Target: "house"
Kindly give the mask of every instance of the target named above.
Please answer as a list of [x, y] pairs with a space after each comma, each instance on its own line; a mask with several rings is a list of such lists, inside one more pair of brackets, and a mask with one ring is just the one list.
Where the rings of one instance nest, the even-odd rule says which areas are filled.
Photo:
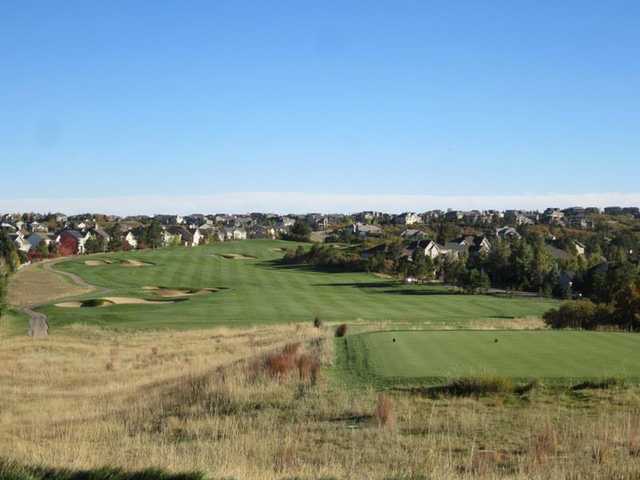
[[124, 242], [128, 247], [132, 249], [136, 249], [138, 245], [138, 241], [136, 237], [132, 231], [128, 231], [124, 237]]
[[521, 239], [521, 235], [520, 235], [515, 228], [507, 226], [496, 229], [496, 237], [497, 237], [503, 240], [511, 240], [515, 239], [517, 240]]
[[245, 229], [234, 227], [225, 227], [223, 230], [225, 240], [247, 240], [247, 233]]
[[356, 223], [351, 226], [352, 232], [361, 238], [366, 238], [374, 236], [380, 236], [383, 232], [382, 228], [376, 225], [371, 225], [359, 223]]
[[488, 254], [491, 249], [491, 244], [485, 236], [481, 235], [475, 236], [470, 235], [468, 236], [461, 237], [453, 241], [445, 243], [445, 247], [447, 253], [455, 258], [463, 254], [475, 253]]
[[582, 243], [578, 241], [573, 241], [577, 256], [584, 256], [586, 251], [586, 246]]
[[448, 221], [455, 221], [453, 222], [461, 221], [464, 217], [464, 212], [455, 210], [448, 210], [445, 215], [445, 219]]
[[429, 257], [433, 259], [440, 257], [440, 256], [448, 254], [447, 250], [442, 246], [431, 240], [418, 240], [413, 242], [412, 242], [405, 248], [403, 252], [403, 256], [407, 256], [411, 259], [414, 255], [416, 250], [422, 249], [425, 256]]
[[33, 233], [27, 237], [26, 240], [31, 246], [31, 250], [36, 250], [41, 243], [41, 242], [45, 242], [47, 246], [51, 243], [51, 239], [47, 236], [39, 233]]
[[381, 212], [375, 211], [362, 211], [364, 212], [359, 212], [352, 215], [356, 222], [366, 223], [370, 223], [377, 219], [381, 218], [385, 215]]
[[393, 219], [393, 223], [403, 225], [410, 225], [418, 223], [422, 223], [421, 217], [417, 214], [413, 212], [406, 212], [399, 215], [396, 215]]
[[84, 235], [76, 230], [65, 230], [60, 232], [55, 242], [58, 244], [58, 251], [60, 255], [65, 256], [81, 254], [85, 254], [85, 244], [90, 235]]
[[562, 224], [565, 215], [564, 212], [557, 208], [547, 208], [543, 214], [543, 219], [546, 223], [551, 224]]
[[20, 251], [24, 253], [28, 253], [32, 247], [31, 243], [27, 241], [22, 232], [18, 231], [17, 233], [11, 234], [8, 237], [12, 240], [18, 251]]
[[408, 240], [412, 240], [425, 239], [428, 235], [423, 231], [415, 229], [406, 229], [399, 235], [404, 239]]
[[[189, 232], [186, 228], [175, 225], [166, 227], [163, 231], [163, 243], [165, 246], [170, 245], [180, 245], [189, 247], [196, 246], [199, 242], [201, 238], [201, 235], [198, 229], [193, 233]], [[195, 236], [197, 231], [197, 237]]]
[[251, 238], [258, 239], [275, 239], [277, 235], [275, 228], [270, 226], [256, 225], [250, 229], [249, 235], [250, 233]]

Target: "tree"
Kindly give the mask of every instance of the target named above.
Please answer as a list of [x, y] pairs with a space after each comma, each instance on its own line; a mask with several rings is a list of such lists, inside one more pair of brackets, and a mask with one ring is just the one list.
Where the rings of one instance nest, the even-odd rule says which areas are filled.
[[615, 305], [615, 316], [618, 324], [623, 327], [629, 330], [636, 330], [640, 329], [640, 285], [636, 284], [629, 284], [622, 289], [616, 294]]
[[42, 258], [47, 258], [49, 255], [49, 246], [48, 246], [46, 241], [45, 240], [41, 240], [38, 245], [37, 247], [37, 251], [38, 255]]
[[302, 242], [306, 242], [310, 241], [311, 228], [304, 222], [300, 220], [296, 220], [289, 233], [285, 235], [285, 239], [289, 240]]
[[144, 244], [152, 248], [158, 248], [162, 246], [163, 239], [162, 236], [162, 227], [159, 221], [153, 220], [145, 230], [144, 233]]

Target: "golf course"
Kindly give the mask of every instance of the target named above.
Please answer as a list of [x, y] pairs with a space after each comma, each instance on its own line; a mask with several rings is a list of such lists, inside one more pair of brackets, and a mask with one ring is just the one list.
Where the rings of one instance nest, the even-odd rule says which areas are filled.
[[440, 384], [452, 378], [495, 376], [524, 381], [535, 379], [551, 383], [574, 384], [582, 380], [614, 377], [635, 380], [640, 379], [640, 336], [616, 332], [549, 331], [386, 331], [357, 334], [344, 339], [343, 360], [350, 371], [366, 382], [382, 385], [405, 384]]
[[508, 298], [484, 295], [461, 295], [441, 285], [407, 285], [396, 280], [378, 277], [364, 272], [346, 273], [319, 271], [303, 265], [284, 265], [279, 262], [286, 248], [294, 248], [299, 244], [284, 241], [252, 240], [220, 243], [192, 248], [180, 247], [78, 257], [55, 265], [55, 269], [74, 274], [97, 288], [91, 293], [40, 307], [40, 311], [48, 316], [51, 328], [78, 323], [112, 328], [131, 329], [187, 329], [220, 326], [246, 326], [313, 322], [315, 316], [328, 323], [370, 324], [384, 322], [415, 327], [467, 327], [472, 323], [539, 317], [558, 302], [536, 298]]

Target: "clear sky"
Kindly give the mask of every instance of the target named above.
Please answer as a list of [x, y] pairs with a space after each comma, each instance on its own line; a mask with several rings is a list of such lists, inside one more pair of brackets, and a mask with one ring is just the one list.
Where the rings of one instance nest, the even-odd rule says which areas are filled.
[[350, 210], [372, 204], [380, 208], [426, 210], [447, 205], [447, 197], [455, 206], [506, 207], [507, 200], [525, 206], [554, 201], [570, 203], [640, 202], [640, 4], [637, 0], [489, 1], [217, 1], [28, 1], [0, 1], [0, 210], [41, 208], [83, 210], [86, 205], [108, 211], [200, 210], [219, 211], [245, 207], [249, 210], [303, 208], [318, 201], [315, 211]]

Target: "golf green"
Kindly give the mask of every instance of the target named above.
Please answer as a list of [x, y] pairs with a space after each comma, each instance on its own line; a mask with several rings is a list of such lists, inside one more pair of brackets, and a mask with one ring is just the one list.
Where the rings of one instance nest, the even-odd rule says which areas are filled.
[[474, 321], [531, 317], [537, 317], [556, 304], [553, 300], [454, 294], [443, 286], [409, 286], [394, 280], [385, 279], [366, 273], [341, 273], [322, 271], [299, 265], [282, 265], [278, 261], [283, 255], [283, 249], [297, 247], [295, 242], [261, 240], [250, 240], [220, 243], [192, 248], [181, 247], [108, 254], [89, 257], [77, 257], [59, 264], [55, 268], [76, 274], [92, 284], [108, 291], [86, 295], [81, 298], [128, 297], [158, 300], [158, 295], [148, 287], [164, 287], [168, 289], [219, 289], [215, 292], [207, 292], [182, 298], [177, 303], [139, 304], [120, 304], [97, 308], [62, 308], [51, 304], [40, 309], [48, 315], [52, 326], [82, 323], [122, 328], [197, 328], [220, 325], [237, 326], [299, 322], [312, 322], [317, 315], [325, 322], [399, 322], [407, 324], [464, 326]]
[[640, 335], [627, 333], [567, 331], [483, 331], [461, 330], [457, 331], [392, 331], [365, 333], [350, 336], [344, 339], [345, 354], [343, 359], [348, 363], [348, 368], [361, 379], [376, 383], [438, 383], [448, 379], [469, 376], [494, 375], [519, 379], [543, 379], [556, 382], [567, 380], [600, 378], [613, 376], [634, 379], [640, 378]]

